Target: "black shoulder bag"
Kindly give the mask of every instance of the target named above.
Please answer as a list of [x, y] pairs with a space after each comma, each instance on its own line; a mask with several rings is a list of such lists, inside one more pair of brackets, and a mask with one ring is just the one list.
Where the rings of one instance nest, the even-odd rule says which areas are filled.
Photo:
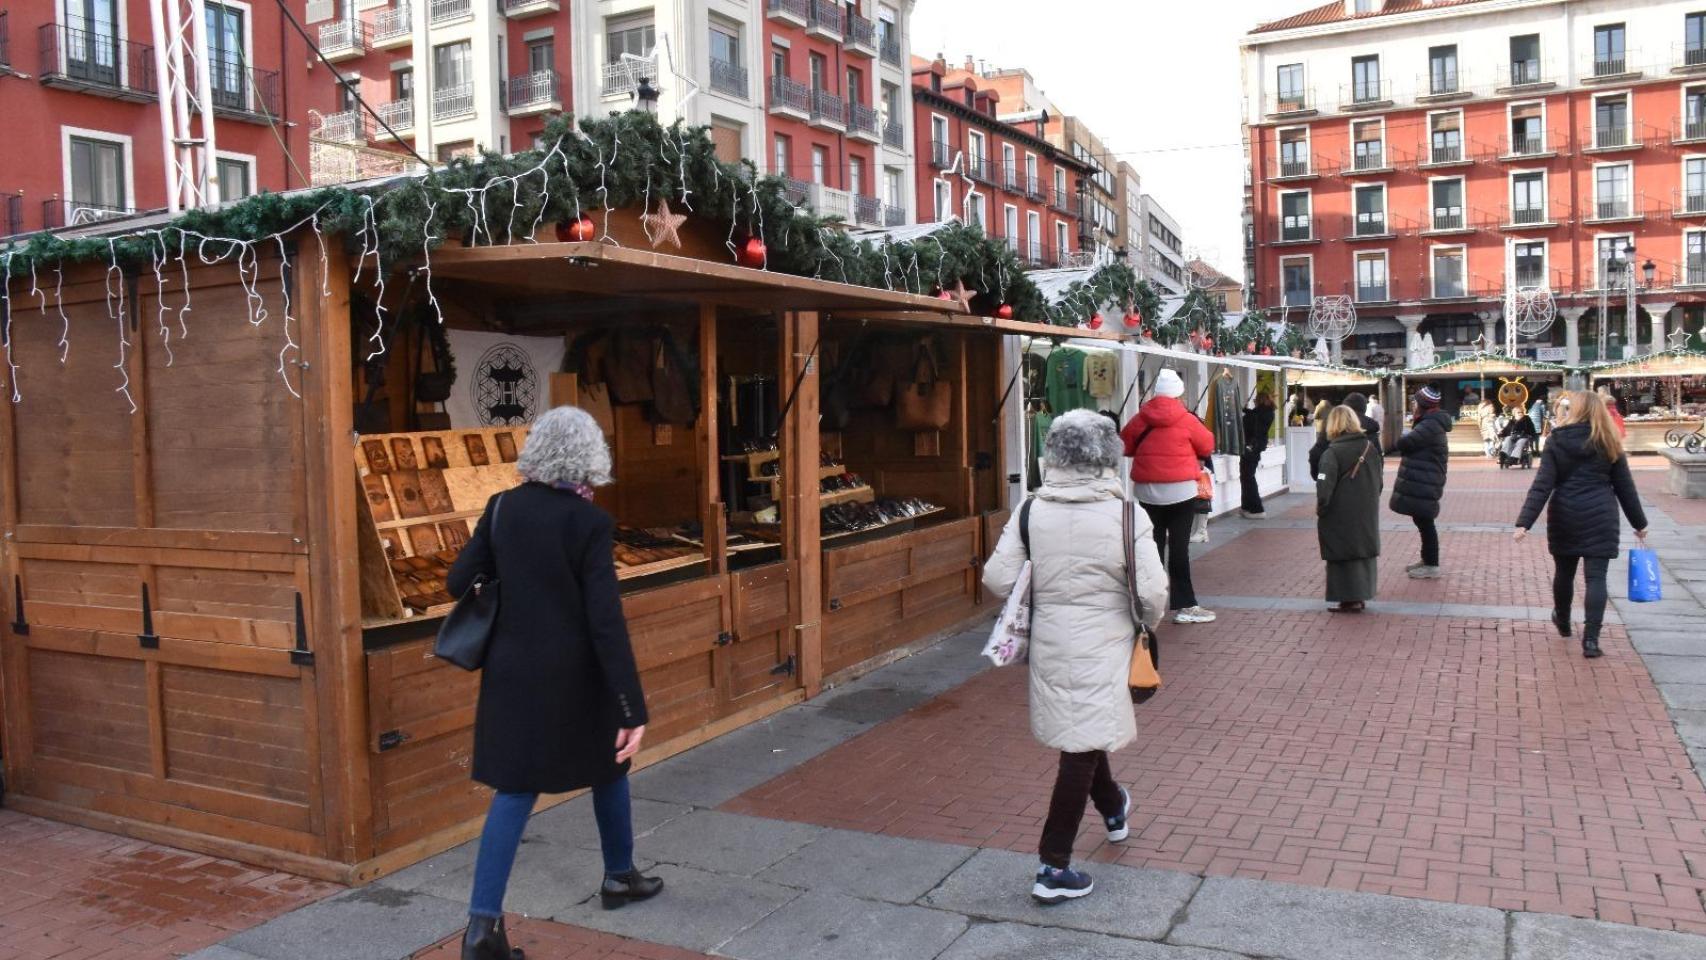
[[[481, 669], [497, 624], [500, 598], [499, 581], [495, 576], [487, 578], [483, 575], [476, 578], [466, 593], [459, 598], [441, 626], [434, 646], [434, 655], [465, 670]], [[495, 548], [495, 539], [502, 497], [501, 493], [493, 502], [488, 538], [491, 547]]]

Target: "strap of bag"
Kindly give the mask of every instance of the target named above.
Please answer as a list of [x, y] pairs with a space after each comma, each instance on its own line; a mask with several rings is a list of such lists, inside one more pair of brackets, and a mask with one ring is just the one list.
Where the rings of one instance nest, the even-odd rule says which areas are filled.
[[1021, 506], [1019, 522], [1019, 528], [1021, 539], [1027, 558], [1030, 558], [1029, 515], [1031, 506], [1034, 498], [1028, 497]]
[[1132, 447], [1132, 453], [1134, 456], [1138, 448], [1149, 433], [1153, 429], [1153, 425], [1146, 425], [1133, 442]]
[[1143, 616], [1141, 595], [1136, 581], [1135, 544], [1134, 540], [1136, 503], [1125, 499], [1122, 503], [1122, 545], [1124, 556], [1124, 569], [1130, 610], [1140, 643], [1148, 632]]
[[1372, 448], [1372, 443], [1365, 439], [1365, 446], [1359, 459], [1353, 466], [1348, 474], [1349, 479], [1355, 479], [1368, 454]]

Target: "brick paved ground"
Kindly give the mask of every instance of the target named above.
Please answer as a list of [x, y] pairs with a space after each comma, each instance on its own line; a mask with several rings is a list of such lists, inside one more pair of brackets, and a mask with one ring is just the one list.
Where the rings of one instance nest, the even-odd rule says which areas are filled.
[[[1605, 659], [1590, 662], [1541, 624], [1503, 620], [1227, 610], [1213, 626], [1169, 628], [1164, 635], [1165, 694], [1139, 711], [1141, 740], [1115, 757], [1115, 768], [1138, 802], [1133, 839], [1121, 847], [1101, 843], [1091, 828], [1079, 851], [1091, 859], [1586, 917], [1706, 933], [1706, 797], [1643, 663], [1618, 627], [1607, 627]], [[1033, 851], [1046, 806], [1054, 759], [1027, 734], [1022, 671], [994, 671], [729, 803], [730, 811], [931, 840]], [[1547, 559], [1539, 537], [1518, 548], [1504, 532], [1446, 534], [1449, 576], [1437, 582], [1408, 581], [1396, 562], [1383, 563], [1382, 598], [1456, 603], [1545, 605]], [[1320, 596], [1313, 530], [1257, 528], [1203, 556], [1195, 568], [1199, 592], [1218, 594]], [[1448, 522], [1477, 523], [1515, 515], [1487, 505], [1519, 499], [1529, 476], [1454, 464]], [[1388, 552], [1414, 551], [1414, 535], [1387, 534]]]
[[[709, 960], [705, 955], [673, 947], [641, 942], [546, 920], [530, 919], [512, 915], [506, 921], [512, 947], [522, 949], [532, 960]], [[460, 956], [461, 933], [459, 933], [413, 955], [416, 960], [453, 960]]]
[[0, 810], [0, 960], [149, 960], [178, 957], [337, 891], [336, 886]]

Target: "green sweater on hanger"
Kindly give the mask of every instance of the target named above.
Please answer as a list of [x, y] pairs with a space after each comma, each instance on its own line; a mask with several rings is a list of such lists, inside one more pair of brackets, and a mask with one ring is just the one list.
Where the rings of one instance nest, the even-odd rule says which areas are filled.
[[1084, 373], [1086, 354], [1082, 351], [1069, 347], [1062, 347], [1051, 352], [1048, 359], [1045, 395], [1052, 413], [1058, 415], [1077, 409], [1097, 409], [1097, 400], [1086, 387]]

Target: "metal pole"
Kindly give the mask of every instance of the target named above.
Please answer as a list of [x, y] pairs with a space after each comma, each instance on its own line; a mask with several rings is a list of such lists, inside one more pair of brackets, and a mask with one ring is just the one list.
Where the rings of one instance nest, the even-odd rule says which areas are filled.
[[1638, 338], [1636, 317], [1638, 292], [1635, 274], [1635, 256], [1629, 255], [1626, 267], [1625, 280], [1627, 287], [1627, 301], [1625, 321], [1625, 342], [1623, 351], [1625, 359], [1635, 356]]
[[152, 53], [157, 75], [156, 86], [165, 85], [157, 100], [161, 129], [161, 138], [168, 205], [168, 212], [175, 215], [181, 210], [178, 186], [174, 181], [173, 173], [176, 168], [175, 155], [176, 150], [171, 91], [172, 75], [169, 70], [168, 50], [164, 29], [164, 17], [160, 0], [150, 0], [150, 23], [154, 45]]
[[199, 153], [199, 162], [193, 171], [200, 203], [206, 206], [216, 205], [222, 200], [216, 173], [216, 128], [208, 49], [206, 11], [204, 0], [189, 0], [192, 19], [191, 34], [196, 71], [195, 78], [196, 99], [200, 107], [202, 143], [194, 152]]

